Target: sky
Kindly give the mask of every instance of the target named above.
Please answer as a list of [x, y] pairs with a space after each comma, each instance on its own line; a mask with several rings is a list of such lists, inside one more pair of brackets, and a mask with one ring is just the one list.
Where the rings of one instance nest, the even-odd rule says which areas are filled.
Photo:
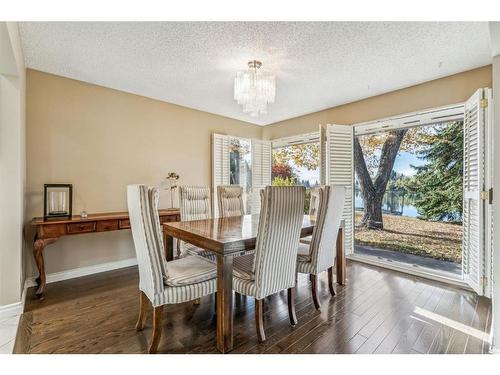
[[292, 160], [292, 164], [300, 180], [308, 180], [311, 186], [317, 181], [319, 183], [320, 176], [320, 172], [319, 168], [318, 168], [314, 170], [308, 170], [307, 168], [303, 167], [298, 167], [294, 165]]
[[407, 176], [412, 176], [417, 172], [410, 166], [412, 165], [417, 166], [421, 166], [426, 164], [425, 160], [419, 159], [415, 154], [406, 152], [400, 152], [396, 157], [393, 169], [396, 173], [401, 173]]

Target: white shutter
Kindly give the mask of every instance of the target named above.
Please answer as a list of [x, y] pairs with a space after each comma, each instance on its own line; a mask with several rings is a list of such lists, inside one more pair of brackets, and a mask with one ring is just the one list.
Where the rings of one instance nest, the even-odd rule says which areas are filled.
[[354, 237], [353, 224], [353, 144], [354, 129], [352, 125], [334, 125], [330, 124], [326, 126], [326, 184], [333, 186], [345, 186], [347, 190], [343, 216], [345, 222], [344, 233], [344, 246], [345, 254], [351, 254], [353, 251], [353, 241]]
[[[491, 148], [487, 142], [486, 134], [491, 135], [491, 116], [487, 106], [491, 103], [491, 90], [485, 89], [480, 89], [465, 103], [464, 114], [464, 174], [463, 178], [464, 186], [463, 217], [463, 249], [462, 264], [464, 279], [479, 295], [489, 295], [491, 281], [486, 278], [489, 274], [491, 246], [491, 208], [482, 193], [489, 189], [490, 173], [490, 159]], [[489, 143], [492, 137], [487, 137]]]
[[252, 140], [251, 144], [252, 164], [252, 191], [251, 212], [255, 214], [260, 212], [260, 191], [267, 186], [271, 185], [271, 143], [270, 141]]
[[230, 168], [229, 147], [230, 137], [223, 135], [214, 133], [212, 136], [212, 210], [214, 217], [218, 217], [217, 186], [224, 185], [229, 185], [230, 181]]
[[325, 185], [326, 183], [326, 126], [320, 124], [319, 127], [319, 136], [320, 158], [320, 185]]

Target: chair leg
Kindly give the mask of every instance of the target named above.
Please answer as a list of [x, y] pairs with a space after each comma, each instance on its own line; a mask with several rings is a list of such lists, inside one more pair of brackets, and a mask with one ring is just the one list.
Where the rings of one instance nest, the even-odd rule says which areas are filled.
[[292, 326], [294, 326], [298, 323], [296, 315], [295, 306], [295, 301], [296, 287], [292, 287], [294, 288], [289, 288], [287, 292], [288, 296], [288, 310], [290, 322]]
[[333, 296], [335, 296], [334, 282], [333, 275], [333, 266], [329, 268], [328, 269], [328, 282], [330, 294]]
[[321, 305], [318, 298], [318, 294], [317, 290], [318, 286], [318, 276], [316, 275], [312, 275], [311, 273], [311, 287], [313, 300], [315, 308], [318, 310], [320, 309]]
[[217, 292], [215, 292], [214, 297], [214, 315], [217, 315]]
[[149, 349], [149, 353], [152, 354], [156, 353], [161, 339], [162, 327], [162, 322], [163, 306], [159, 306], [161, 307], [155, 307], [153, 311], [153, 327], [152, 338], [151, 343]]
[[143, 330], [145, 323], [147, 310], [148, 302], [147, 296], [143, 293], [145, 292], [140, 291], [140, 297], [139, 295], [140, 303], [139, 314], [137, 322], [135, 327], [137, 331], [139, 331]]
[[263, 342], [266, 340], [264, 331], [263, 320], [263, 305], [264, 301], [263, 299], [259, 300], [255, 299], [255, 311], [256, 329], [259, 342]]

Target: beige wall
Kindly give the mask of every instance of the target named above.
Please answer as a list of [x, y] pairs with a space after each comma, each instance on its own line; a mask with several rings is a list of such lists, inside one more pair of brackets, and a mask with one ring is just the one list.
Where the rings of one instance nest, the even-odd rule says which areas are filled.
[[[157, 184], [172, 170], [180, 174], [180, 184], [211, 185], [211, 133], [216, 132], [252, 138], [261, 138], [262, 128], [251, 124], [151, 99], [32, 70], [27, 72], [27, 218], [43, 215], [43, 201], [42, 192], [44, 183], [72, 183], [74, 187], [74, 213], [79, 213], [83, 208], [89, 212], [126, 211], [126, 185], [134, 183]], [[63, 237], [56, 243], [47, 247], [45, 254], [47, 273], [55, 272], [134, 257], [130, 231], [113, 232]], [[28, 258], [28, 274], [34, 275], [33, 259], [30, 253]], [[160, 207], [169, 207], [169, 197], [162, 193]]]
[[319, 124], [335, 123], [340, 124], [352, 124], [379, 119], [391, 116], [444, 105], [462, 102], [469, 98], [476, 89], [483, 87], [492, 87], [492, 69], [490, 65], [480, 68], [399, 90], [321, 111], [277, 123], [264, 127], [263, 132], [263, 139], [273, 139], [300, 134], [317, 130]]
[[13, 22], [0, 22], [0, 167], [0, 306], [16, 304], [19, 309], [24, 282], [22, 248], [23, 250], [22, 233], [24, 210], [25, 154], [25, 70], [18, 29], [17, 24]]

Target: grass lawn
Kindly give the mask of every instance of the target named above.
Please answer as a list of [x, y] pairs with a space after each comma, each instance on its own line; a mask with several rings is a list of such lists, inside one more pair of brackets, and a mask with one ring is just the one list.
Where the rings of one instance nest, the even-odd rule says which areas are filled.
[[[383, 215], [384, 230], [372, 230], [356, 228], [355, 236], [356, 244], [373, 246], [380, 248], [393, 250], [411, 254], [460, 263], [462, 256], [462, 225], [439, 222], [430, 222], [414, 218], [392, 215]], [[360, 223], [362, 216], [362, 212], [356, 212], [356, 223]]]

